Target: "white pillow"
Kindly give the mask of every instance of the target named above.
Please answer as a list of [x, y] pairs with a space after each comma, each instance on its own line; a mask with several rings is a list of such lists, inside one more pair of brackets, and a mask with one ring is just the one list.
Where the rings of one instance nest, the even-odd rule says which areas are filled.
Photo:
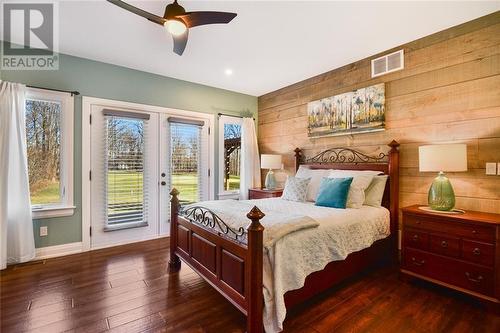
[[315, 201], [318, 194], [320, 185], [322, 178], [327, 177], [330, 171], [331, 170], [325, 169], [311, 169], [303, 165], [301, 165], [296, 173], [296, 177], [301, 178], [310, 178], [311, 180], [309, 184], [307, 189], [306, 200], [309, 201]]
[[301, 178], [290, 176], [288, 176], [285, 185], [281, 198], [285, 200], [293, 201], [302, 202], [306, 201], [307, 188], [311, 178]]
[[381, 207], [381, 205], [388, 177], [388, 175], [380, 175], [374, 177], [370, 185], [365, 191], [365, 198], [364, 205], [367, 205], [377, 207]]
[[349, 190], [346, 207], [349, 208], [361, 208], [365, 200], [365, 191], [369, 186], [375, 176], [382, 172], [377, 171], [361, 170], [363, 171], [349, 170], [331, 170], [328, 176], [330, 178], [337, 178], [354, 177]]

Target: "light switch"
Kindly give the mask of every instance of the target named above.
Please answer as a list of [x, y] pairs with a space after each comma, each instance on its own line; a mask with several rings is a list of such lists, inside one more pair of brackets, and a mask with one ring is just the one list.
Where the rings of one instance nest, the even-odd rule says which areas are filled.
[[48, 234], [48, 227], [46, 226], [41, 226], [40, 229], [40, 236], [47, 236]]
[[496, 175], [497, 173], [497, 163], [486, 163], [486, 175]]
[[500, 163], [499, 161], [497, 168], [497, 175], [500, 175]]

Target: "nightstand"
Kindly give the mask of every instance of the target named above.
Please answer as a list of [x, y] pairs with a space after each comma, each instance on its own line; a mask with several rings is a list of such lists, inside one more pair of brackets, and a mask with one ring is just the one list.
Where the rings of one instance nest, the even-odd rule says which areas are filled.
[[255, 188], [253, 189], [249, 189], [249, 199], [261, 199], [266, 198], [281, 197], [282, 195], [283, 189], [272, 189], [274, 190], [262, 189]]
[[402, 251], [401, 274], [403, 278], [415, 277], [445, 286], [474, 296], [494, 306], [496, 310], [500, 309], [500, 214], [496, 214], [468, 211], [462, 214], [442, 214], [420, 210], [418, 205], [403, 208], [402, 231]]

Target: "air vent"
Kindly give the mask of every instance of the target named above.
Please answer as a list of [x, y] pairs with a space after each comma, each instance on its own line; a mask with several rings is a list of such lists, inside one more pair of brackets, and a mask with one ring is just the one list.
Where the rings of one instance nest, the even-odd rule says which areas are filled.
[[396, 71], [404, 68], [404, 50], [400, 50], [395, 52], [372, 60], [371, 64], [372, 72], [372, 77], [376, 77], [382, 75]]

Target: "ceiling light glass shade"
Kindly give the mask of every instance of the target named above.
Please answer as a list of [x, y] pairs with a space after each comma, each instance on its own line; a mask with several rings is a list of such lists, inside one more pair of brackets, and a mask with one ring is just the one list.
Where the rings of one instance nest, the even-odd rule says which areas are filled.
[[164, 24], [165, 29], [166, 28], [168, 32], [175, 36], [178, 36], [183, 34], [187, 29], [186, 25], [182, 22], [180, 20], [172, 19], [171, 20], [167, 20]]

